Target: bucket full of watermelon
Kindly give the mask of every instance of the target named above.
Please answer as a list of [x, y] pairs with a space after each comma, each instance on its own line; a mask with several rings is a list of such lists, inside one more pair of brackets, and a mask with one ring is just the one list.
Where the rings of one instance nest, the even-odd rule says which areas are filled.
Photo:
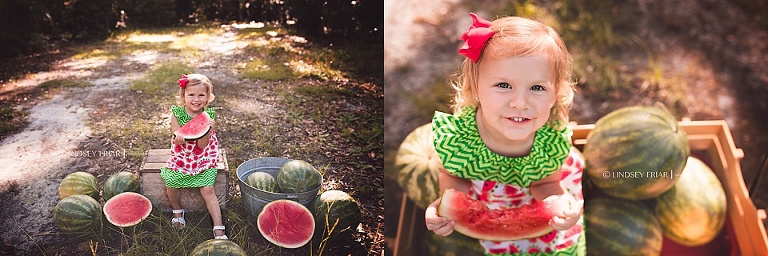
[[239, 165], [236, 172], [244, 206], [247, 212], [254, 216], [258, 216], [264, 206], [273, 201], [281, 199], [286, 199], [296, 201], [301, 204], [310, 209], [317, 196], [323, 181], [322, 174], [313, 166], [305, 161], [274, 157], [262, 157], [248, 160]]

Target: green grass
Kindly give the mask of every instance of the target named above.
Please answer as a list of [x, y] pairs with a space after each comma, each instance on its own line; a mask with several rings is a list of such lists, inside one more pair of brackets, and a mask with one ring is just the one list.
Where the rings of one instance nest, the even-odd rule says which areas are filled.
[[0, 139], [4, 138], [19, 131], [28, 125], [28, 121], [27, 118], [29, 114], [26, 110], [18, 110], [11, 106], [2, 106], [0, 109], [0, 119], [5, 120], [2, 122], [0, 122]]
[[170, 62], [168, 63], [162, 63], [152, 70], [147, 73], [142, 79], [138, 80], [131, 84], [130, 90], [136, 91], [149, 97], [155, 99], [162, 98], [166, 98], [171, 95], [173, 96], [177, 96], [179, 87], [177, 81], [181, 76], [183, 74], [188, 74], [194, 72], [193, 69], [184, 63], [178, 62]]
[[62, 79], [56, 79], [54, 80], [50, 80], [42, 83], [38, 85], [38, 89], [45, 89], [64, 88], [68, 88], [89, 87], [94, 85], [90, 82], [78, 80]]

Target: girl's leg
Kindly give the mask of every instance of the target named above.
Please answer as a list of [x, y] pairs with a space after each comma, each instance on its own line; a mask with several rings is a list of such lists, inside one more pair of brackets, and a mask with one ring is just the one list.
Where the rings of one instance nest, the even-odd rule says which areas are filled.
[[[183, 217], [183, 211], [177, 211], [182, 209], [180, 202], [180, 190], [174, 188], [166, 187], [166, 192], [173, 210], [175, 211], [173, 214], [173, 218], [178, 218]], [[178, 222], [174, 223], [172, 222], [177, 228], [181, 228], [185, 225], [183, 224]]]
[[[180, 199], [180, 190], [174, 188], [166, 187], [166, 192], [169, 199], [171, 205], [174, 210], [178, 210], [183, 208], [181, 208]], [[174, 217], [181, 217], [181, 214], [174, 214]]]
[[[220, 206], [216, 195], [213, 186], [205, 186], [200, 188], [200, 191], [213, 222], [213, 226], [223, 226]], [[215, 236], [220, 236], [225, 234], [224, 230], [214, 230]]]

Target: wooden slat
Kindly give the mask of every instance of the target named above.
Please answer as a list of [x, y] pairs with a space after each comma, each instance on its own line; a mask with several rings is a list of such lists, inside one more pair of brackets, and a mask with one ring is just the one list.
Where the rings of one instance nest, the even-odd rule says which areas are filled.
[[417, 223], [416, 218], [423, 218], [423, 214], [419, 216], [417, 207], [407, 198], [407, 194], [403, 193], [402, 195], [400, 213], [398, 222], [398, 226], [394, 248], [393, 255], [398, 256], [403, 256], [418, 255], [419, 248], [416, 248], [414, 239], [416, 238], [415, 233], [417, 230], [415, 223]]

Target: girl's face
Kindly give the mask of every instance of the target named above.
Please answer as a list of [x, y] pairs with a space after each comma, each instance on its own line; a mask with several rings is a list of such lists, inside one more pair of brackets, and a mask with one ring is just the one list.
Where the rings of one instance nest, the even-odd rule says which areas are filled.
[[208, 96], [207, 89], [206, 85], [202, 84], [198, 84], [193, 86], [189, 84], [185, 89], [184, 99], [185, 107], [192, 112], [196, 113], [200, 113], [206, 105], [208, 101]]
[[479, 105], [477, 113], [478, 129], [486, 144], [503, 145], [516, 145], [531, 146], [536, 131], [548, 121], [551, 109], [555, 102], [555, 75], [554, 66], [550, 60], [544, 56], [535, 55], [522, 57], [493, 59], [484, 57], [478, 68], [478, 87], [476, 92], [479, 100]]

